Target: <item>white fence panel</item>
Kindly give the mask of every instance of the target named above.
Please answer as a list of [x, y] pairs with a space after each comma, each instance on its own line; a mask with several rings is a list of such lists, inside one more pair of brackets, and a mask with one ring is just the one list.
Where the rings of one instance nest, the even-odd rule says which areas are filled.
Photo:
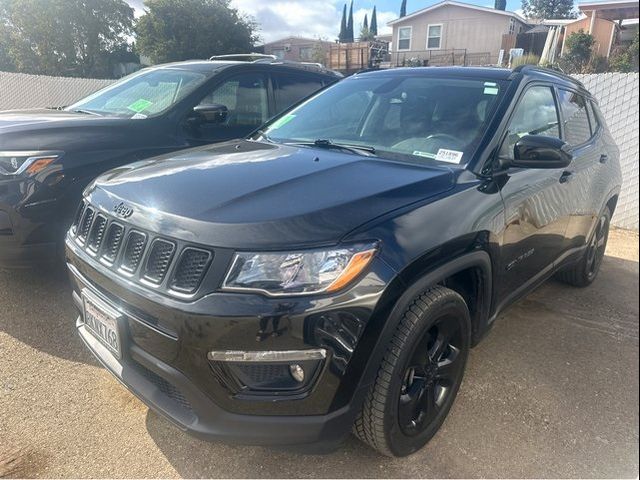
[[110, 84], [114, 80], [106, 80], [60, 77], [56, 77], [0, 72], [0, 110], [37, 108], [66, 106]]
[[575, 75], [597, 99], [606, 121], [619, 148], [623, 179], [622, 189], [613, 221], [614, 225], [624, 228], [638, 231], [639, 225], [639, 73], [606, 73], [604, 74]]

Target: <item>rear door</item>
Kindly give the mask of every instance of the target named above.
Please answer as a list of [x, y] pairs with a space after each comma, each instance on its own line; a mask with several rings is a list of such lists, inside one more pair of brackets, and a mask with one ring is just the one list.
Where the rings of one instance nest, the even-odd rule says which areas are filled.
[[[551, 268], [565, 246], [565, 235], [569, 220], [569, 211], [567, 207], [569, 192], [565, 182], [566, 174], [564, 169], [535, 169], [512, 168], [508, 171], [501, 190], [504, 203], [506, 224], [504, 233], [501, 260], [501, 279], [498, 296], [507, 302]], [[525, 87], [511, 116], [500, 151], [500, 158], [513, 159], [514, 145], [524, 135], [539, 135], [561, 138], [560, 119], [555, 89], [552, 85], [537, 83]]]
[[563, 139], [572, 146], [573, 161], [569, 167], [566, 185], [570, 193], [568, 198], [570, 211], [570, 219], [566, 236], [567, 248], [576, 249], [584, 245], [599, 214], [608, 184], [605, 175], [600, 175], [600, 170], [608, 159], [607, 153], [602, 137], [602, 128], [594, 114], [590, 101], [577, 91], [558, 87], [558, 94], [559, 104], [561, 108]]

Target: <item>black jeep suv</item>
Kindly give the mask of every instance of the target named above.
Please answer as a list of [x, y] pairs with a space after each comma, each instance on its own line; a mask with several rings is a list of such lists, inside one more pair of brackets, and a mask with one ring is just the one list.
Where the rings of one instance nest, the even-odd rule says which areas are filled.
[[185, 430], [208, 439], [325, 449], [334, 446], [351, 431], [383, 454], [401, 456], [419, 450], [442, 425], [460, 386], [468, 353], [504, 308], [554, 274], [570, 284], [583, 287], [593, 282], [602, 261], [621, 181], [617, 150], [595, 101], [579, 82], [551, 71], [529, 67], [517, 70], [462, 68], [415, 68], [362, 73], [334, 85], [273, 120], [249, 139], [193, 149], [176, 156], [165, 156], [108, 172], [89, 186], [66, 243], [75, 301], [80, 313], [76, 328], [89, 349], [130, 391]]
[[83, 189], [98, 175], [113, 168], [142, 159], [182, 149], [246, 136], [275, 115], [326, 85], [337, 81], [341, 76], [314, 65], [290, 62], [285, 64], [271, 58], [247, 56], [245, 61], [236, 61], [244, 56], [225, 56], [209, 61], [184, 62], [153, 67], [134, 74], [67, 108], [0, 112], [0, 267], [26, 266], [62, 258], [65, 233], [70, 226]]

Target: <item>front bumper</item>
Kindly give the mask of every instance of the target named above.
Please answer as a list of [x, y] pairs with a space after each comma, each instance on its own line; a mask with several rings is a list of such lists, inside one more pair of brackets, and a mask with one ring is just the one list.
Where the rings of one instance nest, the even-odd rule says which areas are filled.
[[[84, 254], [73, 241], [67, 241], [67, 250], [76, 306], [82, 311], [81, 292], [86, 288], [124, 314], [121, 332], [122, 357], [118, 360], [85, 327], [81, 317], [77, 320], [78, 333], [90, 350], [118, 380], [149, 406], [186, 431], [204, 439], [246, 444], [291, 446], [307, 451], [327, 451], [337, 446], [350, 431], [368, 384], [360, 382], [356, 367], [350, 361], [385, 285], [383, 278], [393, 274], [384, 263], [378, 262], [372, 272], [359, 282], [366, 287], [345, 293], [341, 297], [287, 300], [241, 294], [213, 293], [191, 302], [145, 295], [139, 286], [116, 277]], [[247, 395], [246, 391], [234, 391], [215, 370], [207, 356], [210, 351], [236, 350], [253, 351], [309, 350], [313, 348], [325, 349], [328, 354], [308, 390], [294, 395], [271, 394]], [[265, 330], [271, 329], [269, 335], [255, 334]]]

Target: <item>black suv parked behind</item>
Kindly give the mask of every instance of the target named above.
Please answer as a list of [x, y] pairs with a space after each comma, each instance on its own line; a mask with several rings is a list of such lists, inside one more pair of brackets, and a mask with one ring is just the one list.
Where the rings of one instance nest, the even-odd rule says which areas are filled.
[[477, 343], [503, 309], [555, 273], [570, 285], [585, 286], [593, 282], [603, 258], [621, 180], [616, 147], [593, 98], [578, 81], [553, 72], [529, 67], [521, 69], [431, 68], [399, 69], [359, 74], [334, 85], [270, 122], [251, 138], [192, 150], [114, 170], [97, 179], [88, 189], [66, 243], [81, 338], [106, 368], [145, 402], [183, 428], [204, 438], [241, 442], [330, 448], [352, 431], [383, 454], [401, 456], [419, 449], [434, 435], [446, 417], [460, 386], [470, 346]]
[[180, 62], [142, 70], [75, 104], [60, 110], [9, 111], [0, 113], [0, 266], [22, 266], [56, 259], [56, 251], [62, 252], [65, 234], [71, 224], [82, 191], [93, 178], [109, 169], [149, 157], [182, 149], [246, 136], [271, 118], [320, 88], [339, 79], [339, 75], [315, 65], [289, 62], [284, 64], [266, 56], [226, 56], [207, 61]]

